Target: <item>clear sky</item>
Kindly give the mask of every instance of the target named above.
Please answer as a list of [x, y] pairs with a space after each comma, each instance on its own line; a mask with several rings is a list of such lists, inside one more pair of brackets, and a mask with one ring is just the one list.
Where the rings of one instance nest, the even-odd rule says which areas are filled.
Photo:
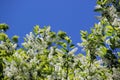
[[16, 35], [20, 36], [19, 42], [23, 42], [23, 37], [25, 37], [25, 35], [31, 31], [32, 31], [34, 25], [35, 26], [37, 24], [41, 26], [41, 27], [49, 25], [51, 26], [52, 30], [56, 32], [57, 31], [62, 30], [66, 32], [70, 36], [74, 43], [80, 42], [80, 30], [86, 30], [90, 31], [90, 29], [94, 24], [94, 23], [98, 21], [95, 18], [96, 13], [93, 11], [96, 4], [96, 0], [0, 0], [0, 23], [7, 23], [10, 27], [10, 28], [7, 33], [10, 37], [14, 35]]

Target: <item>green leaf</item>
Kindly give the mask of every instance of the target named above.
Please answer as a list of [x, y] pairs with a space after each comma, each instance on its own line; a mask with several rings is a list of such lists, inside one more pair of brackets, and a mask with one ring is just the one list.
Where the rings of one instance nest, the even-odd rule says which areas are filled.
[[115, 38], [110, 38], [110, 46], [113, 51], [115, 49], [117, 45], [115, 45], [115, 41], [116, 43]]
[[40, 29], [40, 33], [44, 33], [45, 29]]
[[64, 38], [66, 35], [66, 33], [62, 31], [60, 31], [59, 30], [58, 35], [60, 38]]
[[5, 41], [8, 37], [5, 33], [0, 33], [0, 41]]
[[98, 6], [99, 5], [102, 5], [102, 2], [101, 1], [97, 1]]
[[114, 30], [112, 26], [109, 25], [105, 27], [105, 31], [107, 36], [112, 36], [113, 34], [113, 30]]
[[108, 0], [98, 0], [97, 3], [97, 4], [102, 5], [106, 4]]
[[49, 34], [51, 38], [55, 38], [56, 37], [56, 33], [54, 32], [49, 32]]
[[76, 45], [72, 44], [71, 43], [70, 48], [74, 48], [75, 46]]
[[88, 31], [83, 31], [81, 30], [80, 32], [82, 41], [86, 41], [88, 33], [86, 32]]
[[81, 30], [80, 32], [81, 36], [86, 36], [88, 34], [87, 31], [83, 31]]
[[113, 27], [109, 25], [106, 26], [106, 28], [110, 29], [108, 30], [113, 30]]
[[65, 39], [69, 44], [72, 42], [68, 36], [66, 36]]
[[49, 50], [45, 49], [43, 50], [44, 54], [48, 54], [49, 52]]
[[8, 26], [8, 25], [4, 23], [3, 23], [1, 24], [0, 25], [0, 30], [4, 30], [5, 31], [10, 28]]
[[97, 55], [100, 55], [102, 58], [105, 54], [106, 56], [107, 50], [107, 48], [105, 46], [101, 46], [100, 50], [100, 54]]
[[66, 48], [67, 47], [67, 43], [63, 42], [57, 42], [57, 44], [64, 48]]
[[61, 45], [65, 48], [68, 46], [66, 45], [68, 44], [64, 43]]
[[63, 48], [60, 49], [65, 53], [69, 52], [68, 51], [67, 49]]
[[120, 58], [120, 52], [117, 52], [117, 53]]
[[33, 30], [35, 34], [38, 34], [39, 32], [39, 25], [37, 25], [33, 28], [35, 29]]
[[16, 43], [18, 42], [18, 39], [19, 37], [15, 35], [15, 36], [12, 37], [12, 41]]

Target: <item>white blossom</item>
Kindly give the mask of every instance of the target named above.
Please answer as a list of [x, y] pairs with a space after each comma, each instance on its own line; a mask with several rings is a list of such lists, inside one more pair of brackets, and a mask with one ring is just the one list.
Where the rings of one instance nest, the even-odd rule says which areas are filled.
[[65, 54], [66, 53], [61, 50], [57, 48], [57, 49], [54, 50], [59, 53]]
[[49, 59], [53, 57], [52, 56], [54, 52], [54, 48], [52, 46], [50, 49], [50, 52], [48, 56]]
[[72, 55], [79, 49], [77, 47], [73, 49], [67, 54]]

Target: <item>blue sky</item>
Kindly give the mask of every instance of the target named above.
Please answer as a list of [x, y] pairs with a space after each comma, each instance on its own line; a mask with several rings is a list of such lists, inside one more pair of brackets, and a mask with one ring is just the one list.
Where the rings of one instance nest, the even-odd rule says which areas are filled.
[[10, 37], [14, 35], [16, 35], [20, 36], [19, 42], [23, 42], [23, 36], [24, 38], [26, 34], [32, 31], [34, 25], [40, 25], [41, 27], [49, 25], [51, 26], [52, 30], [58, 32], [56, 31], [62, 30], [66, 32], [70, 36], [74, 43], [80, 42], [80, 30], [85, 30], [90, 31], [90, 28], [93, 27], [94, 23], [98, 21], [95, 18], [96, 13], [93, 11], [96, 4], [96, 0], [0, 0], [0, 23], [7, 23], [10, 27], [10, 28], [7, 32]]

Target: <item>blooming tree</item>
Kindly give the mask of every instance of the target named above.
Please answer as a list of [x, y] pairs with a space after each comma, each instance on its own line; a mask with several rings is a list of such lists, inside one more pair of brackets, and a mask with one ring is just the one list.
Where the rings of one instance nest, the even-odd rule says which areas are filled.
[[38, 24], [34, 27], [33, 31], [26, 35], [22, 44], [22, 47], [18, 47], [17, 43], [18, 41], [18, 36], [13, 36], [11, 40], [4, 32], [8, 29], [8, 25], [4, 24], [0, 24], [0, 79], [3, 80], [120, 80], [120, 54], [119, 50], [120, 46], [120, 24], [119, 20], [120, 8], [120, 1], [118, 0], [97, 0], [97, 4], [95, 8], [95, 11], [100, 12], [102, 16], [97, 16], [98, 20], [99, 18], [99, 23], [94, 25], [94, 26], [89, 34], [87, 31], [81, 31], [81, 38], [82, 42], [77, 44], [81, 47], [82, 47], [86, 54], [84, 55], [81, 53], [75, 54], [78, 49], [72, 42], [70, 38], [65, 32], [61, 31], [60, 31], [56, 33], [52, 31], [51, 32], [50, 26], [47, 26], [43, 28], [40, 28]]

